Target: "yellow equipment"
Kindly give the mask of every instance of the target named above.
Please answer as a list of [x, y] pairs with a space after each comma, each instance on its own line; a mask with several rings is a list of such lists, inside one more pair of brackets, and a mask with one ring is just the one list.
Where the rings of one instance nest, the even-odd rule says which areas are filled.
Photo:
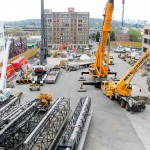
[[[111, 26], [112, 16], [114, 8], [114, 0], [108, 0], [107, 4], [106, 2], [105, 12], [103, 16], [104, 16], [103, 26], [101, 32], [99, 43], [97, 48], [96, 55], [95, 63], [89, 68], [89, 72], [82, 72], [81, 75], [85, 74], [89, 74], [92, 77], [96, 78], [96, 84], [100, 84], [98, 85], [100, 88], [101, 82], [101, 78], [104, 78], [108, 76], [109, 66], [109, 52], [107, 52], [107, 58], [105, 66], [104, 63], [104, 56], [106, 49], [107, 42], [109, 35], [111, 31]], [[87, 85], [94, 85], [94, 83], [85, 83], [85, 82], [82, 84]], [[79, 80], [84, 77], [82, 77], [78, 80], [80, 81], [84, 81], [83, 80]], [[109, 73], [112, 74], [117, 74], [115, 73]]]
[[62, 59], [59, 64], [60, 67], [64, 67], [67, 61]]
[[38, 99], [40, 99], [40, 106], [44, 106], [48, 107], [52, 101], [52, 96], [49, 94], [40, 93], [38, 96]]
[[101, 38], [99, 43], [98, 46], [96, 54], [96, 59], [94, 65], [93, 63], [93, 68], [90, 68], [89, 71], [89, 75], [92, 77], [107, 77], [108, 75], [108, 63], [106, 63], [105, 67], [103, 64], [104, 56], [106, 48], [108, 38], [109, 34], [111, 31], [111, 24], [112, 16], [114, 8], [114, 2], [113, 0], [109, 0], [106, 5], [105, 10], [103, 25], [101, 33]]
[[107, 96], [111, 99], [114, 99], [121, 100], [121, 106], [124, 107], [126, 106], [126, 109], [129, 110], [129, 105], [130, 107], [132, 106], [133, 108], [132, 104], [129, 104], [130, 98], [128, 99], [126, 98], [131, 96], [132, 88], [131, 84], [130, 84], [135, 74], [139, 69], [145, 62], [150, 56], [150, 49], [142, 56], [141, 57], [134, 65], [124, 76], [118, 83], [116, 83], [112, 81], [103, 81], [101, 85], [101, 88], [102, 90], [105, 94]]

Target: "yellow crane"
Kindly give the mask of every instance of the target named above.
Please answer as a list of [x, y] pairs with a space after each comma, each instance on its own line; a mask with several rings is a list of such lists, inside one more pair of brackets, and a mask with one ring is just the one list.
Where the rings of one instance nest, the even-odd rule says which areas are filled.
[[131, 82], [134, 76], [139, 69], [145, 62], [150, 56], [150, 49], [148, 49], [134, 65], [123, 77], [118, 83], [116, 83], [113, 81], [102, 81], [101, 88], [103, 92], [107, 96], [111, 99], [113, 100], [114, 99], [118, 100], [120, 103], [121, 107], [125, 107], [127, 111], [131, 110], [134, 111], [136, 110], [141, 111], [139, 110], [145, 109], [145, 105], [143, 101], [135, 100], [131, 98], [132, 87]]
[[108, 75], [109, 74], [115, 74], [115, 75], [117, 74], [113, 72], [109, 72], [109, 53], [107, 53], [107, 60], [105, 65], [104, 62], [104, 55], [106, 51], [106, 47], [108, 38], [111, 31], [111, 24], [112, 18], [114, 7], [114, 0], [108, 0], [108, 1], [104, 10], [104, 15], [103, 25], [102, 29], [100, 33], [100, 40], [97, 49], [96, 54], [96, 58], [95, 63], [91, 65], [88, 72], [81, 72], [82, 77], [78, 80], [80, 81], [84, 81], [83, 74], [89, 74], [90, 76], [91, 77], [96, 78], [95, 82], [89, 83], [91, 82], [83, 82], [84, 85], [95, 85], [96, 87], [100, 87], [102, 79], [102, 78], [106, 78]]

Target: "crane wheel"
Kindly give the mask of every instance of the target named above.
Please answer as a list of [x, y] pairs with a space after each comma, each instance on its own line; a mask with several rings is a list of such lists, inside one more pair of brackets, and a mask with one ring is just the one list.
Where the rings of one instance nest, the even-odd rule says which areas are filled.
[[127, 111], [130, 111], [130, 108], [129, 103], [126, 103], [125, 108]]
[[113, 95], [109, 97], [111, 99], [109, 100], [114, 100], [114, 96]]
[[120, 104], [123, 109], [125, 106], [125, 101], [123, 100], [122, 99]]

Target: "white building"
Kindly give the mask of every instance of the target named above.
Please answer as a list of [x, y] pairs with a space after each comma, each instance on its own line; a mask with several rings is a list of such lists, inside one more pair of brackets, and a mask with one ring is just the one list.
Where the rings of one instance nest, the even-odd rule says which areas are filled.
[[[143, 52], [146, 52], [148, 48], [149, 50], [150, 46], [150, 25], [145, 25], [144, 28], [143, 34], [142, 47]], [[150, 59], [148, 59], [147, 64], [148, 71], [150, 68]]]
[[3, 57], [2, 57], [4, 53], [5, 45], [4, 32], [3, 22], [0, 21], [0, 62], [2, 62]]

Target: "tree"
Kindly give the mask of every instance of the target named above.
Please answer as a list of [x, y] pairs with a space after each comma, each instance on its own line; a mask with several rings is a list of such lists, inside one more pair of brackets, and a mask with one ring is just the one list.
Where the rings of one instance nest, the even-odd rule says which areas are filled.
[[120, 33], [121, 33], [122, 29], [120, 28], [114, 28], [113, 30], [115, 34]]
[[23, 36], [24, 34], [23, 30], [21, 28], [17, 27], [14, 27], [5, 31], [5, 36], [11, 36], [9, 35], [16, 36]]
[[130, 28], [128, 32], [129, 36], [130, 35], [132, 43], [133, 42], [141, 42], [142, 36], [140, 32], [141, 31], [136, 30], [132, 28]]
[[94, 32], [92, 35], [92, 40], [95, 40], [96, 36], [96, 34]]
[[110, 41], [115, 41], [115, 32], [113, 30], [110, 34]]
[[99, 42], [100, 34], [100, 32], [97, 32], [96, 37], [96, 42]]

